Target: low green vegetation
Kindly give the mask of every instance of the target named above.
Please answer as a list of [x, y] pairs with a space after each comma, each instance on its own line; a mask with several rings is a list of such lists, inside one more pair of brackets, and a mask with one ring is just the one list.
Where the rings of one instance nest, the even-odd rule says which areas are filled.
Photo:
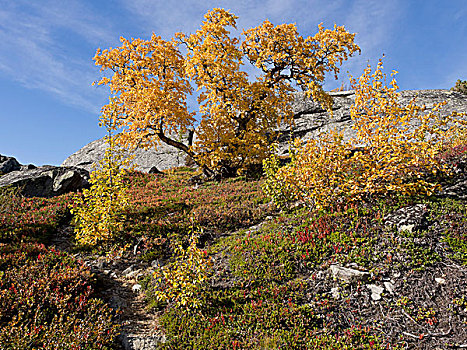
[[171, 243], [183, 242], [187, 246], [194, 224], [202, 233], [199, 238], [201, 242], [213, 239], [227, 232], [244, 227], [248, 227], [263, 220], [275, 210], [261, 190], [262, 180], [249, 180], [240, 177], [230, 179], [220, 182], [209, 182], [199, 185], [193, 183], [191, 179], [196, 173], [191, 168], [181, 168], [166, 172], [164, 175], [150, 175], [136, 172], [130, 175], [128, 180], [131, 184], [129, 196], [130, 200], [123, 242], [142, 240], [141, 250], [145, 259], [168, 258], [173, 250]]
[[45, 198], [26, 198], [21, 196], [15, 188], [0, 188], [0, 243], [27, 241], [46, 241], [51, 234], [56, 231], [60, 224], [70, 219], [68, 208], [71, 202], [71, 195], [69, 194], [47, 199]]
[[[70, 253], [80, 256], [89, 254], [89, 247], [82, 253], [83, 245], [79, 242], [69, 248], [71, 253], [56, 251], [57, 236], [63, 235], [73, 243], [74, 239], [66, 229], [72, 222], [71, 212], [84, 201], [73, 193], [49, 199], [22, 197], [15, 189], [2, 189], [0, 205], [0, 342], [5, 349], [31, 349], [35, 348], [56, 349], [59, 343], [62, 349], [98, 349], [117, 348], [116, 339], [118, 332], [118, 315], [100, 300], [97, 291], [102, 287], [94, 274]], [[129, 204], [124, 213], [124, 231], [101, 242], [93, 251], [103, 255], [123, 250], [139, 241], [137, 259], [148, 260], [159, 258], [171, 260], [173, 255], [172, 270], [167, 269], [167, 276], [173, 276], [179, 271], [189, 277], [197, 278], [198, 264], [189, 276], [177, 263], [183, 264], [186, 257], [191, 257], [194, 263], [210, 259], [205, 250], [196, 246], [196, 240], [190, 240], [192, 229], [196, 225], [200, 241], [211, 241], [222, 233], [249, 226], [262, 220], [275, 211], [261, 190], [261, 180], [248, 180], [244, 178], [230, 179], [220, 183], [210, 182], [199, 185], [192, 184], [189, 179], [195, 175], [193, 169], [182, 168], [169, 171], [162, 175], [152, 175], [135, 172], [128, 174], [124, 180], [129, 188]], [[187, 308], [197, 299], [198, 286], [207, 285], [211, 270], [206, 270], [206, 280], [185, 280], [195, 288], [191, 295], [181, 286], [170, 289], [169, 298], [163, 298], [167, 288], [161, 288], [160, 300], [165, 306], [174, 301]]]
[[[399, 208], [416, 204], [420, 197], [400, 196], [333, 208], [328, 211], [311, 211], [303, 209], [278, 214], [258, 230], [241, 230], [210, 245], [208, 252], [216, 259], [217, 273], [209, 287], [198, 294], [203, 306], [196, 309], [158, 307], [162, 311], [161, 324], [169, 336], [162, 348], [251, 349], [363, 349], [431, 348], [423, 340], [427, 332], [435, 333], [445, 321], [443, 317], [451, 318], [457, 313], [459, 322], [456, 327], [464, 328], [467, 321], [467, 310], [461, 310], [466, 291], [462, 285], [448, 292], [457, 296], [429, 306], [413, 292], [412, 279], [422, 278], [427, 285], [433, 282], [425, 280], [431, 268], [438, 269], [445, 263], [465, 264], [465, 201], [432, 197], [422, 200], [428, 209], [428, 220], [438, 224], [410, 232], [385, 225], [384, 217]], [[369, 272], [368, 284], [382, 284], [395, 276], [404, 276], [402, 281], [392, 281], [401, 288], [399, 298], [385, 290], [380, 302], [368, 302], [368, 291], [362, 282], [352, 283], [340, 282], [329, 276], [328, 267], [333, 264], [356, 267]], [[403, 335], [412, 319], [423, 330], [414, 337]], [[385, 315], [404, 315], [403, 326], [385, 321]], [[393, 328], [399, 331], [399, 336], [388, 336]], [[330, 293], [333, 287], [339, 290], [337, 298]]]

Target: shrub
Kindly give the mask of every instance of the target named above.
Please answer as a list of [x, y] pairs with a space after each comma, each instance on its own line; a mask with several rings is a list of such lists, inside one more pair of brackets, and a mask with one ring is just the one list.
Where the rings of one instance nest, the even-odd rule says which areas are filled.
[[338, 330], [327, 327], [324, 315], [329, 316], [328, 304], [321, 306], [307, 299], [307, 283], [303, 281], [291, 281], [282, 284], [266, 283], [254, 288], [233, 287], [228, 290], [213, 290], [206, 296], [207, 300], [206, 306], [200, 309], [195, 314], [173, 309], [162, 315], [161, 323], [168, 334], [168, 342], [160, 345], [162, 349], [312, 349], [384, 349], [385, 347], [372, 330], [353, 325]]
[[91, 188], [84, 190], [82, 196], [78, 194], [75, 198], [75, 204], [72, 210], [74, 217], [76, 240], [80, 245], [91, 246], [95, 245], [101, 241], [106, 241], [112, 239], [117, 233], [122, 231], [124, 222], [123, 210], [128, 206], [128, 186], [124, 180], [125, 173], [129, 163], [129, 159], [124, 157], [123, 151], [114, 147], [112, 137], [109, 136], [109, 147], [106, 149], [104, 157], [99, 164], [98, 168], [92, 172], [90, 180]]
[[451, 90], [459, 92], [465, 94], [467, 94], [467, 81], [463, 81], [459, 79], [458, 79], [455, 84], [455, 85]]
[[184, 308], [188, 310], [195, 309], [201, 306], [202, 302], [200, 294], [207, 285], [212, 264], [211, 260], [206, 251], [197, 247], [198, 240], [194, 233], [191, 237], [189, 245], [185, 250], [179, 242], [174, 249], [175, 255], [174, 261], [154, 272], [154, 278], [157, 282], [157, 286], [155, 290], [155, 296], [158, 301], [168, 303], [178, 308]]
[[280, 206], [284, 201], [284, 194], [289, 200], [301, 200], [319, 209], [327, 207], [334, 203], [359, 200], [374, 196], [397, 194], [422, 195], [430, 195], [439, 189], [439, 185], [429, 179], [443, 173], [449, 173], [449, 168], [438, 156], [448, 144], [456, 144], [455, 136], [461, 126], [466, 124], [459, 121], [460, 114], [455, 112], [448, 116], [441, 115], [439, 111], [446, 102], [437, 104], [427, 114], [424, 106], [416, 106], [414, 99], [405, 106], [400, 105], [397, 82], [393, 79], [386, 87], [386, 75], [382, 73], [382, 62], [380, 61], [373, 75], [369, 65], [358, 81], [352, 80], [355, 91], [355, 103], [350, 110], [357, 136], [345, 142], [342, 134], [336, 131], [320, 135], [317, 139], [309, 140], [304, 147], [297, 140], [294, 146], [292, 160], [290, 164], [280, 169], [265, 165], [267, 180], [265, 189]]
[[204, 236], [199, 237], [201, 241], [214, 237], [224, 232], [254, 225], [275, 211], [274, 206], [266, 204], [268, 200], [261, 189], [262, 180], [246, 181], [240, 177], [219, 181], [211, 181], [201, 184], [193, 185], [190, 179], [195, 173], [193, 169], [177, 168], [171, 175], [157, 175], [134, 172], [129, 176], [130, 188], [130, 203], [127, 214], [124, 231], [125, 239], [132, 237], [142, 237], [145, 243], [140, 245], [142, 254], [151, 250], [149, 259], [160, 258], [169, 258], [172, 254], [169, 237], [174, 231], [181, 238], [185, 247], [188, 245], [192, 223], [204, 230]]
[[0, 246], [0, 343], [2, 349], [109, 349], [116, 335], [116, 326], [112, 324], [110, 311], [102, 302], [92, 297], [91, 275], [89, 269], [67, 254], [36, 244], [23, 244], [16, 246], [6, 245]]

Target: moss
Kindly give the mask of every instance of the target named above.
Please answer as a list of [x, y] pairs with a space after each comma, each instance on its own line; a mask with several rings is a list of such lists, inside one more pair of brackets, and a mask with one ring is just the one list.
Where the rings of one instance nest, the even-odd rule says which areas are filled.
[[440, 261], [441, 257], [431, 247], [424, 243], [420, 243], [420, 236], [407, 232], [403, 232], [401, 236], [405, 238], [400, 247], [405, 250], [409, 258], [407, 262], [408, 266], [412, 268], [416, 271], [425, 269], [427, 267], [432, 265], [436, 262]]

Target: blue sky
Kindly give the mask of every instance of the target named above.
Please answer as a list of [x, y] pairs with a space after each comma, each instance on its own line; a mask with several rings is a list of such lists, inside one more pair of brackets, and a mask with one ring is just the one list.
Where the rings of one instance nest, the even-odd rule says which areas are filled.
[[327, 28], [337, 24], [356, 34], [356, 41], [362, 49], [362, 54], [352, 58], [344, 64], [339, 83], [329, 76], [325, 88], [331, 89], [348, 80], [348, 72], [358, 77], [368, 62], [374, 66], [384, 53], [386, 71], [398, 70], [397, 81], [402, 89], [446, 89], [452, 87], [457, 79], [467, 80], [467, 0], [436, 1], [432, 0], [260, 0], [211, 1], [163, 0], [0, 0], [0, 154], [14, 156], [22, 163], [59, 165], [68, 156], [90, 142], [104, 135], [105, 131], [98, 127], [99, 110], [109, 97], [107, 87], [91, 87], [92, 82], [100, 78], [101, 74], [91, 61], [96, 49], [119, 46], [119, 36], [148, 39], [153, 32], [169, 40], [175, 32], [191, 33], [198, 28], [205, 13], [216, 6], [232, 10], [239, 18], [237, 23], [240, 30], [256, 26], [266, 19], [275, 24], [296, 23], [299, 31], [303, 36], [314, 35], [321, 21]]

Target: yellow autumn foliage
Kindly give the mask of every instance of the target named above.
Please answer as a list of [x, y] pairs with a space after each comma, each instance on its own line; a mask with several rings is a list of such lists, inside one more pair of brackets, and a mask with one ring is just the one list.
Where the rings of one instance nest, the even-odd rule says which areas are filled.
[[197, 247], [198, 239], [194, 232], [191, 237], [189, 246], [185, 249], [181, 243], [176, 244], [174, 251], [174, 260], [170, 263], [158, 269], [154, 272], [153, 276], [157, 283], [154, 294], [156, 299], [162, 302], [168, 303], [175, 307], [182, 308], [189, 310], [199, 308], [202, 304], [202, 300], [198, 297], [201, 293], [202, 289], [206, 287], [209, 280], [209, 276], [212, 265], [212, 260], [208, 255], [206, 251]]
[[439, 185], [429, 179], [450, 171], [439, 156], [448, 145], [455, 146], [465, 133], [466, 122], [459, 118], [461, 114], [455, 112], [447, 116], [439, 113], [446, 102], [435, 104], [428, 112], [425, 106], [418, 106], [414, 99], [404, 106], [399, 102], [400, 96], [395, 78], [386, 86], [386, 76], [382, 71], [382, 60], [372, 74], [371, 66], [367, 67], [358, 81], [352, 80], [355, 91], [355, 102], [351, 109], [351, 116], [356, 137], [345, 141], [342, 134], [335, 131], [321, 135], [302, 146], [300, 141], [296, 140], [291, 163], [279, 169], [276, 160], [270, 159], [264, 162], [267, 179], [264, 190], [281, 206], [291, 201], [299, 200], [319, 209], [328, 207], [332, 204], [347, 201], [356, 201], [376, 196], [390, 195], [396, 193], [430, 195], [439, 189]]
[[100, 161], [95, 170], [91, 172], [89, 181], [91, 185], [90, 189], [85, 189], [82, 194], [76, 196], [72, 210], [76, 236], [75, 237], [78, 244], [84, 246], [95, 246], [97, 243], [110, 240], [123, 229], [124, 218], [123, 211], [128, 205], [128, 184], [125, 183], [124, 178], [126, 172], [129, 167], [129, 158], [125, 156], [122, 150], [116, 148], [114, 137], [108, 136], [109, 147], [105, 151], [104, 158]]
[[[125, 146], [156, 147], [163, 142], [181, 150], [204, 170], [205, 174], [233, 174], [263, 160], [269, 153], [269, 146], [274, 137], [273, 131], [282, 121], [291, 122], [293, 115], [291, 105], [293, 92], [299, 88], [306, 91], [328, 109], [332, 101], [322, 87], [327, 72], [337, 75], [341, 63], [360, 49], [354, 42], [354, 35], [346, 31], [344, 27], [335, 26], [332, 30], [319, 25], [318, 32], [314, 36], [302, 37], [294, 24], [273, 25], [268, 21], [257, 27], [243, 31], [239, 36], [232, 35], [231, 30], [236, 30], [237, 16], [223, 9], [216, 8], [208, 12], [199, 30], [190, 35], [177, 32], [172, 40], [167, 41], [154, 34], [149, 40], [121, 38], [122, 46], [98, 51], [94, 59], [96, 64], [113, 72], [112, 77], [104, 77], [97, 84], [110, 86], [112, 97], [110, 103], [103, 107], [103, 114], [108, 124], [123, 130], [122, 141]], [[199, 123], [193, 144], [179, 140], [174, 135], [184, 134], [196, 126], [195, 112], [189, 112], [186, 99], [193, 92], [192, 83], [198, 91]], [[256, 71], [252, 72], [251, 66], [257, 67]]]

